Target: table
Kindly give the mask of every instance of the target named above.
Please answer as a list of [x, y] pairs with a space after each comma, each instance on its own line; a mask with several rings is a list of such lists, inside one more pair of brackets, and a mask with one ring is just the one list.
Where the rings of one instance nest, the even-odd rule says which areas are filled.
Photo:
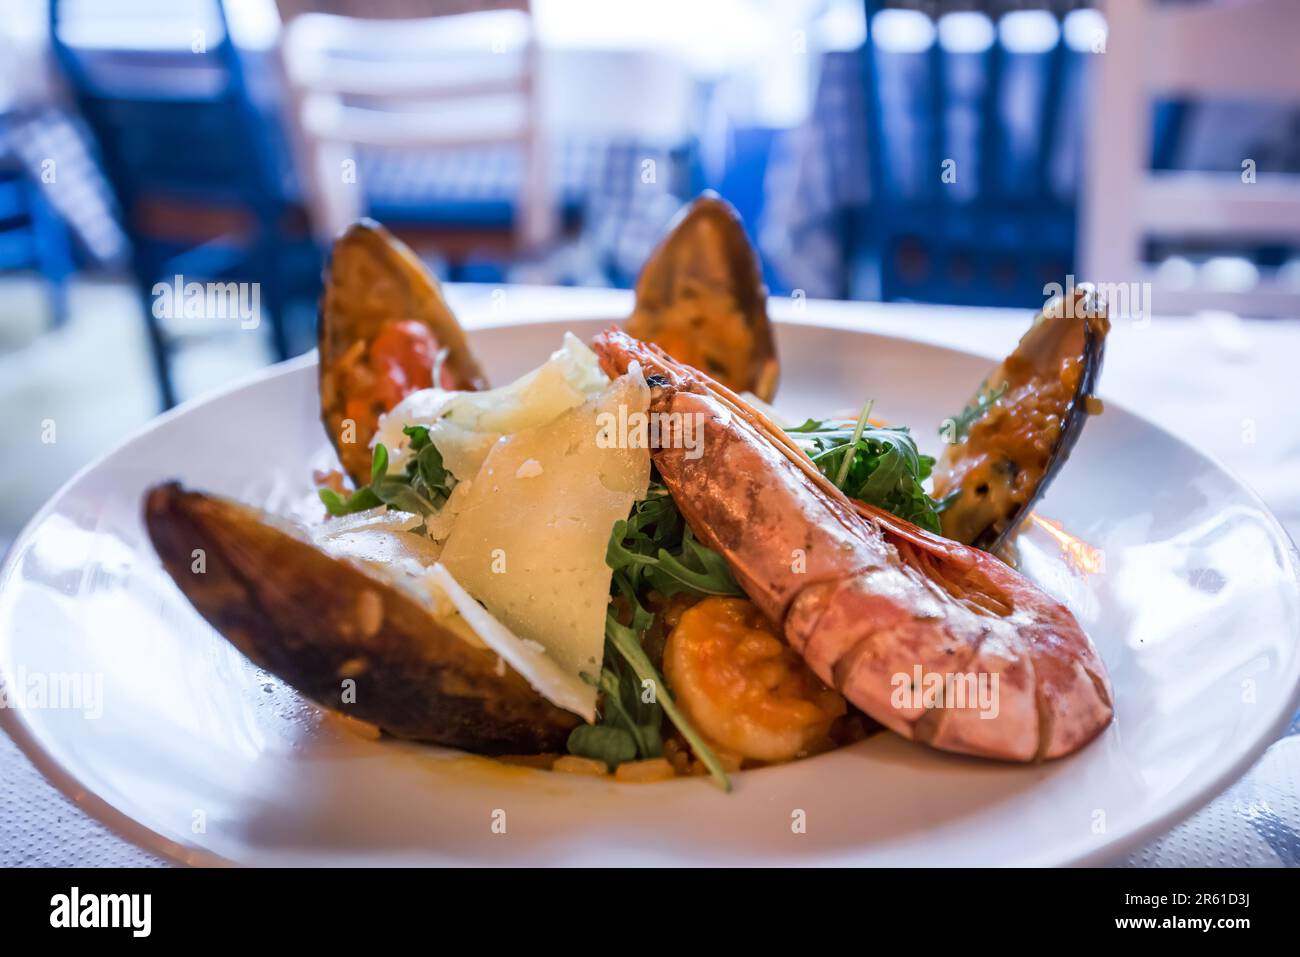
[[[1293, 368], [1300, 351], [1300, 321], [1248, 321], [1217, 317], [1200, 318], [1156, 317], [1144, 323], [1118, 322], [1112, 334], [1101, 390], [1104, 399], [1124, 404], [1220, 460], [1262, 495], [1294, 538], [1300, 538], [1300, 431], [1293, 422], [1300, 405], [1300, 381]], [[1300, 865], [1300, 724], [1298, 720], [1243, 779], [1189, 820], [1117, 864], [1137, 866], [1202, 865]], [[0, 865], [149, 865], [161, 862], [115, 837], [49, 786], [6, 738], [0, 737]], [[1014, 345], [1029, 318], [1024, 312], [931, 306], [773, 299], [770, 311], [776, 320], [804, 307], [809, 318], [1000, 356]], [[625, 316], [630, 309], [630, 293], [617, 290], [465, 285], [448, 288], [449, 300], [469, 329], [490, 319], [516, 321]]]

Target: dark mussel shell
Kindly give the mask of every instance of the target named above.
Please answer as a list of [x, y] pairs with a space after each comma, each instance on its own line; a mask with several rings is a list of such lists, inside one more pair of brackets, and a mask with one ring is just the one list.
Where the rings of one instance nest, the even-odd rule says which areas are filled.
[[[443, 297], [439, 283], [410, 248], [373, 220], [363, 219], [351, 224], [335, 241], [327, 268], [319, 312], [319, 381], [322, 421], [347, 473], [359, 487], [369, 481], [372, 429], [349, 418], [347, 410], [354, 379], [340, 370], [341, 360], [358, 360], [389, 323], [412, 320], [425, 325], [444, 354], [444, 381], [453, 388], [480, 389], [487, 386], [483, 372], [469, 349], [465, 333]], [[388, 407], [370, 410], [375, 416], [389, 411]]]
[[751, 392], [768, 402], [776, 392], [779, 367], [773, 335], [767, 312], [767, 295], [759, 261], [735, 209], [711, 191], [704, 193], [683, 210], [645, 265], [637, 281], [635, 309], [627, 324], [627, 332], [640, 339], [654, 343], [679, 360], [700, 370], [737, 392]]
[[[199, 613], [254, 664], [269, 671], [318, 704], [375, 725], [396, 737], [435, 743], [485, 754], [522, 754], [563, 751], [569, 733], [582, 719], [549, 703], [488, 647], [475, 645], [445, 627], [412, 595], [348, 562], [334, 558], [249, 507], [167, 483], [150, 488], [145, 501], [146, 528], [167, 572]], [[201, 548], [203, 563], [196, 567], [195, 556]]]
[[991, 552], [1005, 544], [1047, 489], [1075, 445], [1090, 414], [1100, 405], [1095, 398], [1109, 325], [1106, 307], [1090, 290], [1078, 290], [1070, 297], [1057, 297], [1047, 304], [1014, 350], [986, 379], [961, 416], [945, 422], [942, 431], [949, 444], [935, 469], [933, 495], [942, 503], [941, 523], [944, 536]]

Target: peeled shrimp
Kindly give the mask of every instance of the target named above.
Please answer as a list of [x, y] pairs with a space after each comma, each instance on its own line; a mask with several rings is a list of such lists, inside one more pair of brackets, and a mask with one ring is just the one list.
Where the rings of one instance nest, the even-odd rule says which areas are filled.
[[679, 704], [702, 734], [718, 747], [742, 757], [769, 762], [786, 761], [830, 746], [830, 726], [847, 710], [842, 696], [819, 680], [750, 601], [739, 598], [710, 597], [688, 609], [668, 637], [664, 651], [665, 674]]

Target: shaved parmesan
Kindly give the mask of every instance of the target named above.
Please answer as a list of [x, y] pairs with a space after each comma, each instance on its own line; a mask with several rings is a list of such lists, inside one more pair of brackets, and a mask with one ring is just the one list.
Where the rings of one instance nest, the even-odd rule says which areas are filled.
[[[504, 387], [479, 394], [432, 389], [411, 394], [381, 421], [376, 440], [389, 448], [389, 473], [404, 471], [410, 448], [404, 427], [425, 426], [445, 466], [458, 480], [442, 509], [423, 518], [382, 509], [328, 522], [311, 533], [319, 546], [403, 588], [449, 628], [471, 643], [492, 649], [552, 703], [594, 721], [597, 692], [582, 676], [600, 674], [611, 573], [604, 559], [611, 529], [647, 491], [650, 462], [647, 448], [607, 448], [601, 415], [626, 416], [648, 410], [649, 391], [638, 369], [610, 383], [593, 352], [575, 337], [567, 334], [563, 344], [542, 366]], [[422, 524], [428, 535], [413, 534]]]
[[448, 537], [472, 487], [470, 479], [457, 484], [452, 490], [448, 499], [438, 511], [425, 517], [426, 534], [435, 541], [442, 542]]
[[475, 431], [509, 434], [544, 424], [601, 392], [609, 381], [601, 369], [595, 353], [571, 333], [566, 333], [561, 347], [544, 364], [507, 386], [489, 391], [462, 393], [445, 413], [447, 419], [463, 428]]
[[563, 670], [541, 645], [518, 637], [472, 597], [443, 565], [439, 564], [428, 570], [427, 582], [440, 592], [481, 641], [528, 681], [536, 691], [556, 705], [579, 714], [589, 721], [595, 721], [595, 697], [587, 692], [594, 690], [579, 679]]
[[419, 516], [381, 506], [365, 512], [329, 520], [308, 529], [315, 545], [333, 557], [349, 561], [371, 570], [391, 570], [400, 575], [422, 575], [428, 566], [437, 560], [439, 548], [425, 537], [410, 532], [420, 524]]
[[581, 674], [599, 675], [604, 651], [604, 625], [612, 573], [604, 559], [613, 523], [626, 518], [633, 503], [647, 494], [650, 465], [646, 448], [602, 448], [598, 442], [600, 414], [646, 413], [650, 393], [641, 375], [624, 375], [596, 396], [547, 423], [503, 438], [494, 446], [476, 477], [442, 553], [440, 562], [489, 612], [520, 639], [540, 646], [547, 661], [565, 677], [565, 703], [539, 687], [553, 702], [591, 719], [597, 691], [581, 679]]
[[431, 583], [430, 574], [441, 548], [427, 537], [412, 533], [420, 521], [418, 516], [381, 507], [366, 512], [331, 520], [308, 529], [312, 541], [323, 551], [333, 557], [354, 564], [375, 577], [399, 588], [421, 603], [449, 630], [476, 647], [484, 647], [485, 643], [471, 624], [461, 618], [458, 608], [440, 587]]
[[579, 676], [563, 668], [542, 643], [517, 636], [465, 590], [444, 565], [437, 562], [439, 547], [425, 537], [410, 532], [419, 522], [418, 516], [379, 508], [345, 517], [305, 530], [313, 542], [330, 556], [355, 564], [376, 578], [397, 587], [424, 606], [439, 624], [474, 647], [489, 648], [499, 655], [498, 674], [504, 674], [507, 664], [525, 678], [538, 693], [558, 706], [577, 713], [589, 721], [595, 721], [595, 698]]
[[444, 464], [458, 480], [475, 476], [495, 443], [503, 436], [540, 426], [600, 393], [608, 383], [595, 354], [572, 333], [566, 333], [562, 346], [544, 364], [506, 386], [482, 392], [455, 392], [434, 388], [412, 393], [381, 419], [375, 440], [389, 449], [389, 473], [398, 472], [405, 468], [408, 440], [402, 431], [405, 426], [420, 425], [429, 429], [430, 438], [442, 456]]
[[307, 530], [315, 544], [329, 555], [356, 565], [376, 578], [396, 587], [420, 603], [439, 624], [474, 647], [492, 649], [498, 656], [498, 674], [504, 674], [507, 664], [525, 678], [539, 694], [561, 707], [575, 712], [592, 722], [595, 718], [594, 699], [583, 681], [563, 669], [542, 644], [516, 636], [466, 591], [437, 559], [438, 547], [428, 539], [410, 532], [419, 522], [418, 516], [380, 508], [334, 520]]

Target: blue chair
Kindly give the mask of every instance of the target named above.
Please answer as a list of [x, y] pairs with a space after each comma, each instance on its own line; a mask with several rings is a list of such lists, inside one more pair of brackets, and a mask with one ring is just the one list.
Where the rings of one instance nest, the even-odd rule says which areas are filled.
[[132, 272], [141, 291], [160, 396], [165, 408], [176, 401], [170, 361], [171, 345], [151, 302], [153, 285], [181, 276], [187, 281], [243, 281], [260, 283], [261, 313], [269, 319], [273, 350], [280, 360], [292, 353], [284, 314], [292, 297], [317, 295], [320, 259], [299, 204], [294, 201], [291, 168], [279, 131], [249, 95], [244, 59], [232, 40], [222, 0], [187, 3], [126, 0], [108, 12], [79, 0], [51, 0], [49, 16], [52, 49], [70, 84], [76, 103], [96, 139], [105, 173], [114, 190], [133, 249]]
[[38, 184], [32, 181], [27, 171], [11, 157], [5, 156], [3, 148], [4, 130], [0, 119], [0, 272], [35, 271], [47, 281], [50, 299], [52, 322], [55, 327], [62, 325], [67, 315], [67, 298], [66, 281], [74, 269], [73, 248], [67, 228], [49, 205]]
[[1001, 31], [983, 14], [965, 13], [941, 30], [917, 11], [891, 10], [878, 19], [883, 4], [867, 0], [868, 30], [864, 58], [871, 188], [871, 204], [849, 228], [856, 234], [849, 241], [873, 264], [879, 299], [1028, 307], [1042, 304], [1044, 283], [1063, 280], [1074, 260], [1076, 181], [1054, 174], [1058, 135], [1080, 104], [1064, 101], [1080, 89], [1072, 71], [1083, 70], [1083, 58], [1060, 42], [1060, 28], [1045, 10], [1011, 22], [1028, 30]]
[[[460, 281], [504, 281], [501, 265], [518, 256], [522, 248], [515, 237], [518, 220], [518, 197], [524, 173], [517, 150], [488, 147], [473, 150], [415, 153], [366, 148], [357, 149], [358, 177], [364, 188], [365, 214], [379, 221], [417, 248], [435, 250], [446, 260], [448, 278]], [[583, 176], [591, 168], [589, 159], [563, 148], [550, 151], [552, 179], [557, 197], [558, 235], [575, 235], [582, 226], [585, 197]]]
[[362, 214], [377, 218], [418, 248], [434, 249], [457, 269], [484, 253], [500, 259], [549, 246], [562, 217], [574, 213], [571, 203], [559, 209], [541, 118], [535, 31], [527, 0], [488, 0], [471, 4], [433, 4], [416, 19], [350, 14], [366, 5], [348, 3], [349, 15], [308, 13], [292, 17], [284, 28], [283, 59], [294, 107], [304, 182], [308, 183], [318, 234], [332, 236]]

